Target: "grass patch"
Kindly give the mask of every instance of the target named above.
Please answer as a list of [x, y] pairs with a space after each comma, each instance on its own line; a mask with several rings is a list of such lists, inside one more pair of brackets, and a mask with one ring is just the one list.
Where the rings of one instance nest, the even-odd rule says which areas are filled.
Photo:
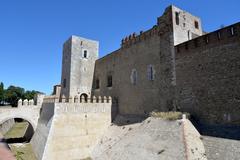
[[32, 149], [32, 147], [30, 143], [25, 143], [23, 144], [11, 144], [10, 147], [17, 160], [37, 160], [37, 159]]
[[150, 113], [151, 118], [152, 117], [161, 118], [167, 120], [173, 121], [175, 120], [182, 119], [182, 115], [185, 114], [186, 114], [187, 117], [189, 117], [189, 114], [188, 113], [176, 112], [162, 112], [154, 111]]
[[18, 122], [16, 123], [15, 123], [11, 129], [4, 135], [4, 138], [8, 139], [11, 138], [19, 138], [24, 137], [26, 131], [29, 125], [29, 123], [27, 122]]

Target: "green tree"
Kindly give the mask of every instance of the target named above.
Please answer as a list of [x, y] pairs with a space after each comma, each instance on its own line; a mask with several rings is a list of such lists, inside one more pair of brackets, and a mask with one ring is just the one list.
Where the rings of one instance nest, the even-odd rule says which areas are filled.
[[1, 81], [0, 86], [0, 105], [3, 105], [4, 99], [4, 85]]
[[17, 107], [18, 103], [19, 98], [20, 99], [24, 100], [25, 99], [31, 100], [29, 99], [34, 99], [34, 96], [39, 93], [42, 94], [44, 93], [37, 91], [34, 90], [30, 91], [26, 91], [25, 93], [25, 89], [20, 87], [14, 86], [9, 86], [5, 91], [4, 89], [4, 85], [1, 81], [0, 86], [0, 105], [4, 105], [4, 102], [6, 102], [10, 104], [11, 106], [16, 107]]
[[39, 93], [41, 93], [41, 92], [33, 90], [31, 91], [26, 91], [24, 94], [24, 99], [29, 99], [27, 100], [34, 99], [34, 96]]
[[9, 86], [5, 92], [5, 101], [12, 105], [13, 107], [17, 107], [18, 101], [20, 99], [24, 99], [25, 90], [23, 88], [14, 86]]

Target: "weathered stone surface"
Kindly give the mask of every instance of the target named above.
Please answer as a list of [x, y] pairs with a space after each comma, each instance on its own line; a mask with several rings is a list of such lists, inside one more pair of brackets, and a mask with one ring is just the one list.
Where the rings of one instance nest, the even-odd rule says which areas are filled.
[[[99, 140], [98, 145], [94, 149], [91, 156], [94, 160], [107, 160], [105, 159], [114, 160], [134, 160], [132, 159], [145, 160], [147, 159], [156, 160], [162, 159], [167, 160], [185, 160], [185, 154], [183, 141], [182, 126], [175, 121], [167, 121], [156, 118], [149, 118], [144, 121], [137, 123], [118, 126], [117, 125], [113, 125], [108, 128], [103, 136]], [[122, 117], [117, 117], [117, 120]]]
[[[93, 80], [94, 64], [98, 57], [98, 42], [96, 41], [91, 40], [75, 36], [71, 36], [64, 44], [63, 50], [62, 69], [61, 91], [61, 95], [65, 95], [65, 97], [80, 95], [84, 93], [90, 96]], [[86, 50], [86, 57], [84, 57], [84, 53]]]
[[7, 121], [14, 118], [21, 118], [26, 120], [33, 126], [34, 130], [36, 129], [40, 112], [40, 107], [38, 106], [30, 105], [32, 106], [22, 107], [15, 108], [9, 107], [1, 107], [0, 110], [0, 124], [2, 124]]
[[203, 141], [206, 151], [207, 158], [210, 160], [239, 160], [240, 158], [240, 141], [228, 139], [213, 137], [203, 136]]
[[[176, 51], [176, 60], [177, 94], [178, 104], [181, 110], [189, 112], [201, 123], [228, 124], [240, 124], [240, 119], [239, 115], [240, 111], [240, 103], [239, 99], [240, 93], [240, 53], [239, 55], [240, 47], [240, 39], [239, 35], [240, 23], [217, 31], [191, 41], [186, 42], [175, 47]], [[230, 31], [232, 27], [235, 28], [235, 32], [232, 36]], [[221, 38], [218, 40], [218, 33], [221, 33]], [[208, 42], [207, 44], [206, 37], [208, 37]]]
[[80, 159], [84, 158], [89, 157], [93, 147], [96, 145], [99, 138], [103, 134], [106, 129], [111, 123], [112, 119], [111, 115], [112, 109], [112, 103], [100, 103], [97, 102], [93, 103], [54, 103], [44, 104], [41, 116], [39, 120], [38, 126], [35, 134], [31, 142], [38, 159], [46, 160], [51, 159], [69, 159], [70, 156], [72, 160], [73, 159]]

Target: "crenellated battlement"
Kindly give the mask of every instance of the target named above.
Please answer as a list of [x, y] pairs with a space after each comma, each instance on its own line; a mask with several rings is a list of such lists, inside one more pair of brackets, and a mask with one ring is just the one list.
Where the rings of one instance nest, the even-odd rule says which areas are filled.
[[140, 31], [139, 34], [138, 34], [134, 32], [134, 33], [129, 35], [122, 39], [121, 46], [122, 48], [126, 48], [132, 46], [132, 45], [146, 40], [152, 37], [153, 36], [160, 35], [160, 30], [158, 26], [156, 25], [155, 24], [152, 28], [147, 31], [143, 32], [144, 31]]
[[60, 99], [56, 97], [52, 97], [44, 98], [43, 102], [46, 103], [116, 103], [116, 100], [113, 100], [111, 96], [107, 97], [108, 96], [101, 96], [95, 97], [97, 96], [93, 96], [90, 98], [80, 97], [80, 95], [75, 95], [77, 96], [67, 98], [64, 96], [63, 95]]
[[179, 54], [187, 52], [191, 52], [194, 50], [201, 48], [208, 47], [212, 47], [216, 46], [233, 42], [240, 38], [240, 23], [237, 23], [229, 26], [215, 31], [204, 35], [191, 40], [180, 44], [176, 46], [175, 47], [175, 53]]
[[166, 9], [163, 14], [163, 15], [157, 18], [157, 23], [150, 29], [146, 31], [140, 31], [138, 34], [134, 32], [134, 33], [131, 34], [122, 39], [121, 44], [121, 48], [127, 48], [131, 46], [140, 42], [146, 41], [155, 36], [160, 36], [164, 34], [165, 33], [169, 32], [172, 25], [171, 22], [172, 17], [172, 13], [171, 8], [173, 6], [171, 6], [167, 8]]
[[34, 105], [34, 101], [32, 98], [31, 100], [25, 99], [23, 102], [22, 99], [19, 99], [18, 102], [18, 107], [25, 106], [33, 106]]

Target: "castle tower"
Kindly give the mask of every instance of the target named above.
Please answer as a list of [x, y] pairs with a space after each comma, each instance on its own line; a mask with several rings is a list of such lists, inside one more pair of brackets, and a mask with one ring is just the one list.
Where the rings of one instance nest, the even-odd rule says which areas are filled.
[[203, 35], [201, 20], [200, 18], [193, 15], [185, 11], [180, 9], [175, 6], [171, 5], [170, 8], [171, 8], [172, 16], [172, 22], [174, 38], [174, 45], [176, 45]]
[[98, 59], [98, 47], [99, 45], [97, 41], [95, 41], [75, 36], [71, 36], [64, 44], [63, 48], [62, 67], [61, 88], [61, 96], [63, 96], [67, 97], [79, 95], [90, 96], [92, 85], [94, 70], [95, 61]]

